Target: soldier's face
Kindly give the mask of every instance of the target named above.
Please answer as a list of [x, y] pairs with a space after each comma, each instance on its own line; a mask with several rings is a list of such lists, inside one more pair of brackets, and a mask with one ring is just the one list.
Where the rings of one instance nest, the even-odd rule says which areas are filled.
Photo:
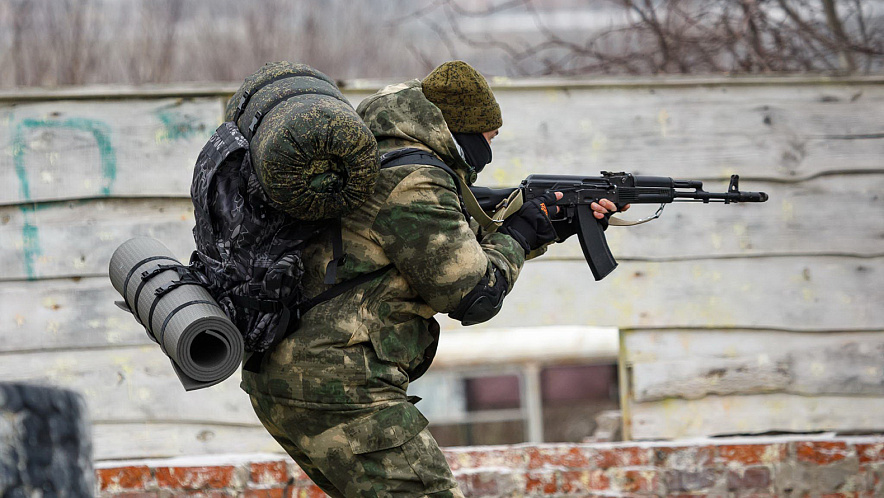
[[493, 138], [497, 136], [499, 133], [499, 129], [495, 129], [495, 130], [484, 132], [482, 134], [488, 142], [490, 146], [491, 142], [492, 143]]

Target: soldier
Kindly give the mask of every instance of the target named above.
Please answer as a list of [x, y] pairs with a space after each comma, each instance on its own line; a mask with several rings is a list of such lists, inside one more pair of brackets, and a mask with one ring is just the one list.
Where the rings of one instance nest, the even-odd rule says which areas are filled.
[[[556, 193], [527, 203], [495, 233], [477, 234], [471, 227], [460, 201], [456, 174], [470, 183], [491, 159], [491, 143], [502, 124], [501, 111], [485, 79], [468, 64], [456, 60], [441, 65], [424, 79], [389, 86], [364, 100], [356, 109], [377, 139], [380, 154], [415, 148], [424, 154], [406, 155], [392, 166], [381, 169], [374, 192], [361, 208], [341, 219], [345, 260], [338, 268], [338, 282], [375, 271], [379, 276], [311, 309], [303, 318], [299, 330], [268, 354], [259, 373], [243, 371], [243, 387], [250, 395], [255, 411], [268, 431], [322, 490], [334, 497], [381, 496], [460, 497], [461, 493], [438, 446], [427, 428], [428, 422], [407, 396], [408, 384], [427, 369], [435, 351], [440, 326], [432, 316], [441, 312], [469, 324], [487, 320], [496, 314], [516, 280], [527, 254], [556, 239], [547, 211], [555, 212]], [[330, 287], [324, 284], [325, 264], [333, 257], [331, 236], [305, 248], [304, 290], [318, 294]], [[617, 208], [607, 201], [604, 205], [593, 205], [599, 219]]]

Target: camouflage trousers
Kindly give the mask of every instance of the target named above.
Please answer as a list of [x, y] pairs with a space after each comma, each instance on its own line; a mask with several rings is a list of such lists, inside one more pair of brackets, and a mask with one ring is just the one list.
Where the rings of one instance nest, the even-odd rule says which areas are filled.
[[463, 498], [446, 461], [435, 440], [427, 429], [427, 420], [414, 405], [403, 400], [345, 409], [318, 409], [295, 406], [268, 396], [251, 395], [253, 408], [264, 426], [289, 455], [297, 462], [310, 479], [329, 495], [336, 498], [369, 497], [404, 497]]

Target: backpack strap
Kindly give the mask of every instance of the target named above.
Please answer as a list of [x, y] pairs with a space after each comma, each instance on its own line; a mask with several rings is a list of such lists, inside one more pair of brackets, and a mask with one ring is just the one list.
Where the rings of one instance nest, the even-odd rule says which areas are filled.
[[341, 221], [340, 218], [336, 218], [330, 221], [329, 229], [332, 233], [332, 243], [333, 255], [326, 267], [326, 273], [324, 281], [325, 285], [333, 285], [337, 279], [337, 271], [339, 266], [342, 266], [346, 258], [346, 254], [343, 250], [343, 241]]
[[248, 135], [249, 142], [253, 138], [264, 116], [268, 114], [276, 107], [280, 104], [294, 97], [307, 94], [314, 94], [328, 96], [340, 100], [338, 96], [331, 92], [327, 92], [316, 89], [310, 89], [308, 90], [301, 90], [286, 94], [275, 99], [266, 107], [257, 111], [253, 117], [248, 128], [249, 136]]
[[446, 172], [453, 180], [460, 204], [461, 208], [466, 220], [470, 220], [470, 215], [464, 202], [460, 178], [454, 170], [434, 154], [425, 150], [417, 148], [404, 148], [387, 152], [380, 156], [380, 167], [384, 169], [402, 165], [412, 165], [414, 164], [436, 166]]
[[[300, 324], [300, 318], [315, 306], [339, 296], [360, 285], [380, 277], [395, 266], [391, 263], [385, 266], [368, 273], [362, 274], [333, 286], [311, 299], [299, 305], [292, 306], [281, 301], [263, 300], [249, 297], [237, 296], [230, 296], [235, 305], [246, 307], [251, 307], [265, 311], [287, 311], [289, 315], [283, 317], [285, 323], [280, 323], [286, 330], [280, 341], [286, 339], [296, 331]], [[271, 349], [265, 351], [253, 353], [244, 364], [243, 369], [258, 374], [264, 358]]]
[[262, 89], [271, 84], [281, 80], [296, 77], [308, 77], [322, 80], [315, 75], [307, 73], [282, 73], [262, 83], [250, 90], [244, 91], [237, 106], [233, 121], [237, 122], [244, 112], [252, 96], [259, 92]]

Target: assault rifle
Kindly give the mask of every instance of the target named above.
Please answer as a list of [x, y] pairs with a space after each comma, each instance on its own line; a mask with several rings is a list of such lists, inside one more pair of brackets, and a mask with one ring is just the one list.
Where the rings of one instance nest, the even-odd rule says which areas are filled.
[[656, 213], [648, 218], [632, 222], [611, 218], [610, 225], [629, 226], [647, 222], [659, 217], [667, 203], [679, 201], [736, 203], [741, 202], [766, 202], [769, 196], [763, 192], [740, 192], [738, 175], [732, 175], [727, 192], [721, 193], [703, 191], [701, 180], [676, 180], [668, 177], [638, 176], [628, 173], [602, 172], [600, 177], [541, 175], [529, 175], [519, 187], [498, 189], [483, 187], [469, 187], [484, 212], [500, 211], [513, 201], [515, 191], [520, 191], [523, 202], [546, 194], [550, 191], [561, 192], [564, 197], [555, 204], [560, 208], [558, 214], [553, 217], [553, 225], [560, 241], [576, 232], [586, 259], [596, 280], [601, 280], [616, 268], [617, 264], [609, 249], [604, 233], [605, 225], [594, 217], [590, 205], [604, 198], [612, 201], [620, 210], [628, 204], [661, 204]]

